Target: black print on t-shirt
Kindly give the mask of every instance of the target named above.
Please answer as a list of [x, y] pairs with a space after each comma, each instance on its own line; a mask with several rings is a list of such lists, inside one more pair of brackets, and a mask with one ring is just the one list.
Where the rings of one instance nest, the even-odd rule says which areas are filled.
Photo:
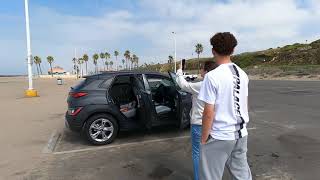
[[236, 139], [242, 138], [241, 129], [243, 129], [243, 126], [245, 122], [242, 116], [241, 117], [240, 106], [240, 97], [239, 99], [240, 91], [240, 75], [238, 70], [236, 66], [234, 65], [230, 65], [229, 67], [233, 75], [233, 84], [234, 82], [233, 91], [234, 104], [234, 108], [236, 115], [237, 121], [236, 128], [237, 132], [235, 133]]

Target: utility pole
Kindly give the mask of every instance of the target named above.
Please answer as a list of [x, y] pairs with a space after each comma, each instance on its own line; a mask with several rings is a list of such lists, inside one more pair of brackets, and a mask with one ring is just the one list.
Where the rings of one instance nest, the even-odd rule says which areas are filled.
[[174, 72], [176, 73], [177, 72], [176, 67], [176, 62], [177, 58], [176, 53], [176, 35], [175, 37], [176, 33], [174, 32], [172, 32], [174, 39], [174, 55], [175, 53], [174, 57], [175, 55], [174, 60]]
[[38, 96], [37, 92], [34, 88], [33, 90], [33, 82], [32, 65], [32, 61], [31, 44], [30, 32], [29, 19], [29, 13], [28, 0], [25, 0], [25, 10], [26, 28], [27, 46], [27, 56], [28, 62], [27, 60], [28, 70], [28, 78], [29, 86], [27, 90], [25, 91], [25, 95], [28, 97], [34, 97]]

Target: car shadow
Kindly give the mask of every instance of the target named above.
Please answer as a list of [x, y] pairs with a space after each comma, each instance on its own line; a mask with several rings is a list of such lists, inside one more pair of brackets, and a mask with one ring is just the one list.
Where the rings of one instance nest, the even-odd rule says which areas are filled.
[[[156, 127], [151, 130], [135, 130], [129, 131], [119, 132], [118, 137], [110, 145], [119, 145], [128, 143], [141, 142], [145, 141], [172, 138], [187, 136], [190, 134], [189, 128], [182, 130], [178, 128], [170, 126], [159, 126], [161, 127]], [[69, 129], [64, 128], [61, 136], [59, 141], [56, 146], [54, 151], [57, 152], [75, 150], [92, 147], [96, 145], [94, 145], [89, 143], [84, 135], [70, 131]]]

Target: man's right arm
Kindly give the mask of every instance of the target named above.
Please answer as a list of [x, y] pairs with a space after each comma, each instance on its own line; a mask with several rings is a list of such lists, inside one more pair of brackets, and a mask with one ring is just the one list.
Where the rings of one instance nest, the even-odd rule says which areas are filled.
[[209, 136], [212, 126], [214, 122], [215, 112], [215, 104], [217, 93], [217, 87], [214, 81], [209, 79], [207, 75], [204, 80], [199, 94], [198, 99], [206, 103], [205, 104], [202, 120], [202, 129], [203, 127], [202, 134], [201, 142], [202, 144], [206, 143], [207, 140]]
[[202, 122], [202, 129], [201, 144], [205, 144], [209, 137], [211, 128], [214, 120], [214, 113], [215, 115], [214, 109], [214, 105], [206, 103], [205, 104], [203, 113]]

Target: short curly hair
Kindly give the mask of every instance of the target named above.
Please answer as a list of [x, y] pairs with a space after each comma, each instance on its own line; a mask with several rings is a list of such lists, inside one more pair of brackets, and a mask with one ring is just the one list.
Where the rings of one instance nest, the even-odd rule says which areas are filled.
[[215, 34], [210, 40], [210, 42], [212, 46], [214, 51], [220, 55], [228, 56], [232, 54], [234, 50], [234, 49], [237, 45], [237, 40], [233, 34], [229, 32], [222, 32]]

